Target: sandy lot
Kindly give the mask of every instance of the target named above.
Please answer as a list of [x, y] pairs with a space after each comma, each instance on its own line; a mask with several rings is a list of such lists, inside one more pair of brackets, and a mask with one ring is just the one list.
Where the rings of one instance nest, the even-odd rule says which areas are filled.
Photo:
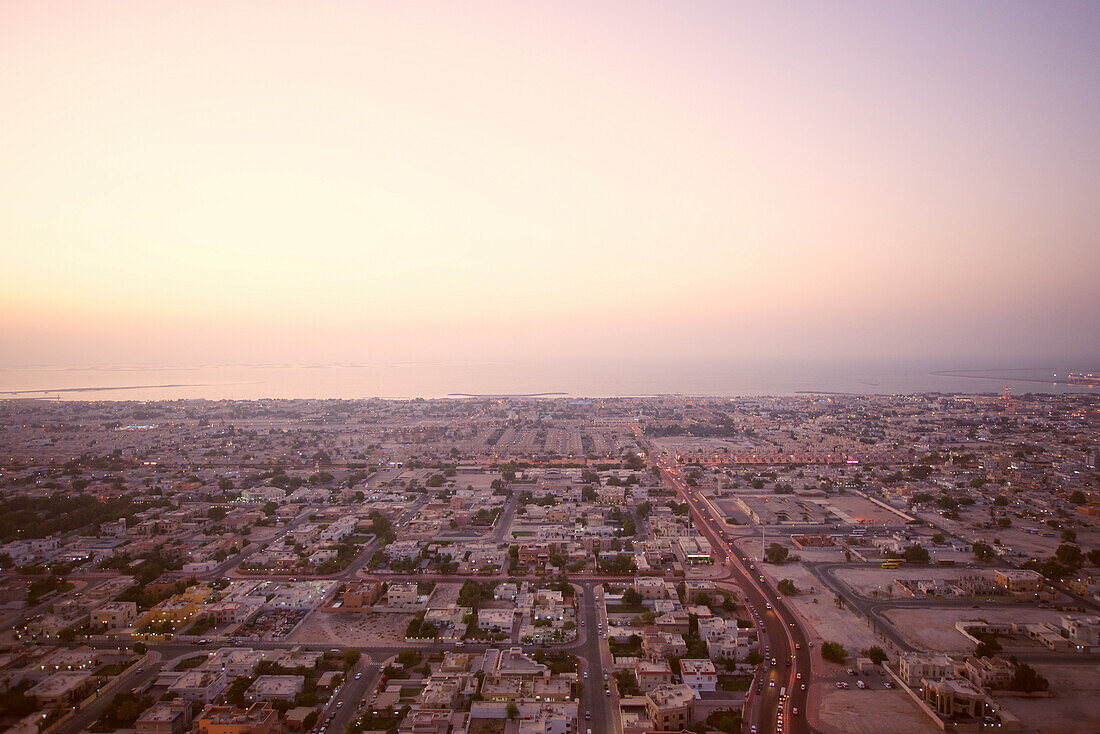
[[940, 731], [908, 695], [899, 689], [884, 689], [876, 679], [874, 688], [862, 691], [854, 686], [847, 690], [836, 689], [829, 680], [824, 682], [819, 712], [822, 722], [848, 734], [920, 734]]
[[897, 524], [904, 521], [899, 515], [884, 508], [858, 495], [849, 493], [842, 495], [832, 495], [820, 501], [828, 507], [852, 518], [858, 522], [873, 524]]
[[998, 696], [997, 701], [1006, 709], [1021, 720], [1024, 731], [1047, 732], [1058, 732], [1062, 734], [1091, 734], [1100, 731], [1100, 707], [1096, 703], [1100, 694], [1100, 665], [1035, 665], [1036, 669], [1050, 681], [1052, 690], [1057, 694], [1054, 698], [1030, 699]]
[[852, 654], [871, 646], [884, 644], [876, 639], [867, 622], [846, 608], [838, 609], [834, 602], [834, 594], [826, 588], [802, 564], [792, 564], [773, 566], [769, 564], [757, 565], [772, 579], [791, 579], [800, 591], [798, 595], [787, 598], [802, 616], [814, 628], [819, 640], [839, 642]]
[[[1047, 621], [1057, 623], [1060, 613], [1052, 610], [1010, 608], [1006, 609], [985, 608], [975, 609], [966, 607], [939, 609], [894, 609], [884, 613], [894, 626], [913, 644], [925, 649], [940, 651], [952, 654], [972, 653], [974, 644], [957, 631], [954, 626], [957, 621], [971, 619], [983, 619], [989, 622], [1038, 622]], [[1007, 648], [1012, 642], [1006, 642]]]
[[337, 644], [356, 646], [363, 646], [397, 644], [404, 644], [405, 631], [410, 620], [414, 617], [414, 613], [394, 612], [379, 613], [371, 612], [326, 612], [316, 611], [287, 639], [292, 642], [310, 644]]

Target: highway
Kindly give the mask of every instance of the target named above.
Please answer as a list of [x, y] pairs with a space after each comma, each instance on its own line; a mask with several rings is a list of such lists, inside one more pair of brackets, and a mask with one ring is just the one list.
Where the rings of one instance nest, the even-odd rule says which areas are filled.
[[[679, 496], [688, 502], [697, 530], [709, 540], [721, 563], [732, 573], [732, 579], [740, 588], [756, 619], [760, 634], [762, 654], [767, 649], [765, 662], [759, 667], [745, 706], [744, 731], [756, 734], [779, 732], [786, 734], [802, 734], [814, 731], [806, 721], [807, 693], [812, 675], [810, 639], [784, 601], [767, 583], [753, 559], [737, 547], [728, 534], [723, 518], [716, 516], [707, 502], [685, 482], [675, 461], [659, 459], [657, 464], [664, 478], [675, 487]], [[781, 701], [781, 692], [785, 687], [788, 695]]]
[[[616, 731], [618, 717], [614, 713], [613, 705], [617, 699], [612, 680], [604, 681], [604, 671], [611, 671], [610, 660], [605, 658], [603, 640], [599, 630], [601, 623], [606, 632], [606, 620], [601, 612], [603, 608], [597, 595], [602, 594], [602, 585], [589, 581], [579, 584], [573, 584], [581, 589], [582, 595], [579, 601], [580, 618], [585, 622], [579, 629], [580, 642], [566, 648], [579, 656], [583, 687], [581, 718], [585, 718], [585, 713], [591, 713], [591, 719], [587, 719], [580, 724], [580, 732], [589, 729], [594, 732], [609, 733]], [[612, 689], [611, 695], [605, 694], [605, 685]], [[587, 673], [587, 679], [582, 677]]]

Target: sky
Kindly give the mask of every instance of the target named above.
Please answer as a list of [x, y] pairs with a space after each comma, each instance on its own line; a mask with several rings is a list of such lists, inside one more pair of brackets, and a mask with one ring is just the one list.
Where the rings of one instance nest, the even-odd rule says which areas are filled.
[[529, 357], [722, 359], [823, 357], [1017, 361], [1024, 367], [1100, 359], [1100, 3], [909, 3], [663, 2], [262, 2], [5, 0], [0, 8], [0, 366]]

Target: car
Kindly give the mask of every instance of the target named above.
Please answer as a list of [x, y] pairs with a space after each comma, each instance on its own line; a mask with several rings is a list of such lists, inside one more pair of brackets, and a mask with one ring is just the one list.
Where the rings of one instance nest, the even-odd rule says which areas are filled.
[[604, 675], [604, 680], [607, 681], [609, 680], [609, 674], [605, 672]]
[[836, 688], [841, 689], [844, 687], [843, 682], [838, 680], [835, 684]]
[[797, 716], [798, 714], [798, 709], [797, 707], [793, 707], [791, 712], [793, 716]]
[[757, 729], [756, 725], [751, 725], [750, 728], [750, 734], [757, 734]]
[[606, 696], [610, 696], [611, 692], [609, 687], [605, 687], [605, 694]]
[[769, 681], [769, 687], [775, 688], [775, 682], [776, 681], [773, 680]]
[[772, 659], [771, 657], [770, 664], [773, 666], [777, 665], [777, 660], [773, 657]]
[[355, 676], [355, 680], [359, 680], [362, 678], [362, 674], [361, 672], [357, 672]]
[[801, 672], [797, 672], [796, 674], [796, 678], [797, 680], [801, 680], [802, 678]]
[[336, 703], [337, 708], [341, 708], [343, 705], [343, 701], [340, 701]]
[[857, 675], [854, 669], [849, 668], [846, 673], [850, 676], [855, 676]]
[[815, 647], [814, 646], [813, 640], [808, 642], [808, 647], [811, 648]]
[[801, 647], [800, 643], [796, 643], [795, 646], [796, 650], [801, 649]]
[[588, 679], [589, 675], [587, 671], [586, 670], [583, 674], [583, 678], [586, 679]]
[[890, 681], [886, 681], [885, 683], [884, 681], [884, 687], [889, 688], [887, 689], [892, 689], [894, 688], [894, 684]]
[[804, 683], [803, 682], [800, 686], [800, 690], [805, 691], [806, 689], [806, 684]]
[[586, 720], [591, 720], [591, 711], [586, 711], [586, 712], [585, 716]]

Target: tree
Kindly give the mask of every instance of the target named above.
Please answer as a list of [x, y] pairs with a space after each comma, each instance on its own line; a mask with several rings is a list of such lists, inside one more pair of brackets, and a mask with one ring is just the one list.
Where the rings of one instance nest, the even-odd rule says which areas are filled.
[[1025, 692], [1027, 693], [1039, 691], [1046, 691], [1049, 687], [1049, 681], [1030, 666], [1025, 663], [1016, 663], [1014, 674], [1008, 686], [1009, 690]]
[[917, 543], [908, 547], [902, 552], [902, 556], [907, 562], [914, 563], [928, 563], [930, 559], [930, 555], [928, 551]]
[[797, 595], [799, 591], [793, 581], [789, 579], [782, 579], [777, 583], [777, 588], [780, 593], [787, 596], [792, 596]]
[[932, 535], [931, 540], [934, 544], [941, 544], [945, 542], [945, 535], [941, 532], [937, 532]]
[[437, 488], [443, 486], [445, 479], [443, 475], [437, 473], [431, 475], [426, 482], [426, 486], [432, 488]]
[[765, 553], [766, 560], [771, 563], [778, 564], [784, 563], [790, 551], [785, 547], [778, 543], [771, 543]]
[[884, 650], [878, 646], [873, 646], [860, 652], [862, 653], [860, 654], [869, 659], [876, 665], [880, 665], [888, 659], [888, 656]]
[[652, 509], [652, 502], [646, 501], [638, 505], [635, 511], [636, 511], [639, 518], [645, 518], [651, 513]]
[[1055, 555], [1058, 561], [1071, 568], [1079, 567], [1083, 561], [1083, 555], [1081, 550], [1077, 545], [1070, 543], [1062, 543], [1056, 550]]
[[513, 720], [518, 718], [519, 712], [518, 706], [513, 702], [509, 701], [506, 707], [507, 717]]
[[629, 606], [637, 606], [641, 604], [643, 600], [642, 595], [634, 589], [630, 588], [623, 592], [622, 599], [623, 604]]
[[975, 557], [980, 561], [990, 561], [995, 555], [992, 547], [986, 543], [982, 542], [975, 542], [972, 547], [972, 551]]
[[1093, 549], [1087, 552], [1087, 557], [1090, 565], [1096, 566], [1100, 566], [1100, 549]]
[[344, 667], [349, 669], [354, 667], [359, 662], [361, 655], [361, 651], [354, 649], [346, 649], [343, 653], [343, 657]]
[[1087, 499], [1085, 494], [1080, 490], [1076, 490], [1071, 493], [1069, 501], [1073, 504], [1078, 505], [1083, 505], [1087, 503]]
[[1069, 543], [1073, 543], [1076, 541], [1077, 537], [1076, 531], [1070, 528], [1064, 528], [1061, 534], [1062, 541]]
[[985, 658], [992, 657], [998, 653], [1002, 652], [1003, 648], [993, 635], [983, 635], [974, 652], [975, 658]]
[[841, 644], [834, 642], [824, 642], [821, 646], [821, 652], [823, 659], [839, 664], [844, 662], [847, 659], [848, 655], [845, 649]]
[[582, 488], [582, 497], [585, 501], [593, 503], [597, 501], [598, 497], [596, 490], [590, 486], [586, 486]]

